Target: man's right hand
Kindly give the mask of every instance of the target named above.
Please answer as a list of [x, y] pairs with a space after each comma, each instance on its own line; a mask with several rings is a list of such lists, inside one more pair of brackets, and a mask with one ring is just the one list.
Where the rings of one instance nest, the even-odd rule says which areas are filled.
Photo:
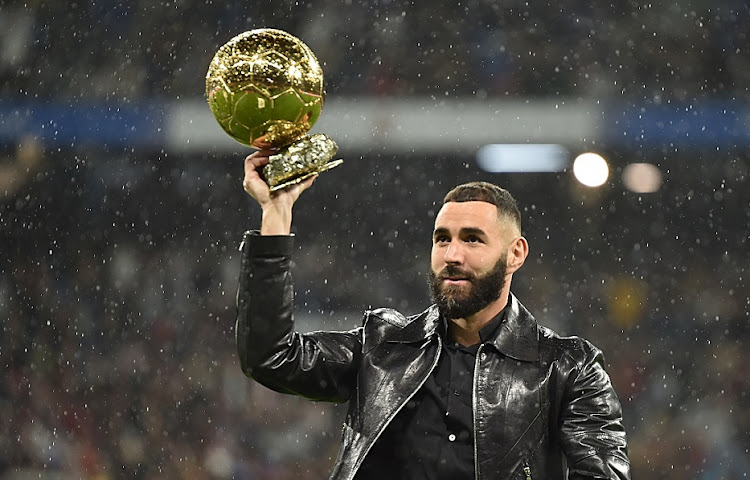
[[287, 235], [291, 233], [292, 207], [303, 191], [309, 188], [317, 177], [317, 175], [297, 184], [272, 192], [262, 176], [262, 168], [269, 163], [269, 156], [278, 153], [274, 150], [259, 150], [246, 157], [244, 164], [244, 177], [243, 184], [244, 190], [248, 193], [258, 202], [262, 209], [261, 235]]

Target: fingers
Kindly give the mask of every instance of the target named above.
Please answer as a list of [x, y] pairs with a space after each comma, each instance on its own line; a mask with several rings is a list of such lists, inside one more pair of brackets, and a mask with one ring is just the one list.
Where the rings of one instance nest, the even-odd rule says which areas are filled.
[[270, 191], [262, 175], [262, 168], [269, 163], [269, 156], [276, 152], [269, 150], [259, 150], [246, 157], [244, 163], [244, 173], [243, 186], [244, 190], [259, 201], [263, 201], [270, 197]]
[[319, 174], [315, 173], [314, 175], [300, 183], [300, 187], [299, 192], [300, 194], [304, 191], [311, 187], [317, 178]]
[[262, 171], [264, 166], [270, 162], [269, 157], [277, 152], [273, 150], [259, 150], [250, 155], [245, 158], [244, 167], [243, 189], [249, 194], [263, 207], [273, 204], [291, 206], [299, 197], [302, 192], [310, 188], [315, 181], [318, 175], [317, 173], [301, 182], [279, 190], [271, 192], [270, 188], [266, 182]]
[[286, 193], [292, 197], [295, 202], [303, 192], [311, 187], [315, 181], [319, 173], [315, 173], [314, 175], [310, 177], [299, 183], [291, 185], [281, 190], [273, 193], [278, 194], [282, 192]]
[[270, 159], [269, 157], [275, 153], [277, 153], [273, 150], [259, 150], [245, 158], [245, 170], [247, 174], [248, 169], [258, 171], [262, 169], [262, 167], [269, 163]]

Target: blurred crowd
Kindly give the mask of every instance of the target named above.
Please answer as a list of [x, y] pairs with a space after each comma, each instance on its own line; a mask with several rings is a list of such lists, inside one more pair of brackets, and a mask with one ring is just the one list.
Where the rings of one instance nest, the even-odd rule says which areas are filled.
[[[47, 152], [43, 162], [22, 165], [21, 184], [1, 202], [0, 339], [0, 479], [51, 478], [126, 479], [187, 478], [276, 480], [325, 478], [335, 457], [345, 407], [278, 395], [246, 379], [238, 367], [234, 344], [234, 297], [239, 267], [238, 244], [243, 230], [258, 226], [259, 212], [240, 188], [239, 159], [86, 151]], [[743, 369], [750, 359], [747, 347], [750, 292], [748, 286], [748, 158], [737, 153], [724, 154], [711, 166], [688, 172], [679, 164], [690, 157], [675, 152], [657, 161], [670, 173], [661, 192], [645, 195], [630, 194], [615, 186], [594, 191], [574, 187], [566, 174], [491, 176], [478, 172], [469, 159], [430, 157], [432, 169], [424, 172], [413, 158], [397, 164], [366, 156], [357, 160], [357, 182], [344, 167], [326, 173], [300, 201], [294, 226], [297, 236], [295, 267], [297, 317], [301, 330], [353, 328], [367, 307], [390, 306], [412, 314], [427, 306], [426, 285], [431, 225], [443, 193], [455, 183], [482, 177], [506, 186], [519, 197], [533, 254], [514, 280], [514, 291], [540, 321], [564, 334], [584, 335], [604, 350], [612, 379], [622, 400], [635, 477], [712, 480], [742, 478], [750, 469], [750, 412], [745, 406], [750, 385]]]
[[602, 4], [565, 0], [552, 4], [541, 2], [472, 0], [435, 5], [395, 0], [380, 1], [306, 2], [283, 0], [251, 2], [218, 2], [210, 0], [161, 0], [66, 2], [9, 0], [0, 5], [0, 96], [8, 98], [70, 102], [107, 101], [122, 104], [148, 98], [176, 99], [203, 95], [206, 69], [217, 48], [235, 35], [250, 29], [267, 27], [285, 29], [309, 44], [324, 66], [328, 94], [368, 94], [444, 96], [564, 95], [600, 99], [623, 97], [651, 101], [688, 100], [714, 96], [747, 99], [750, 76], [750, 11], [746, 0], [649, 2], [618, 0]]

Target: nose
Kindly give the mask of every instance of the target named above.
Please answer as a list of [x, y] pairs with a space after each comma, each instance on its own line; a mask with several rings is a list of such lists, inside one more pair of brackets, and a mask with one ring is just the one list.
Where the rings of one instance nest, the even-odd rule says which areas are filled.
[[456, 242], [450, 242], [445, 251], [444, 257], [444, 261], [448, 264], [461, 264], [463, 260], [463, 254], [461, 250], [460, 245]]

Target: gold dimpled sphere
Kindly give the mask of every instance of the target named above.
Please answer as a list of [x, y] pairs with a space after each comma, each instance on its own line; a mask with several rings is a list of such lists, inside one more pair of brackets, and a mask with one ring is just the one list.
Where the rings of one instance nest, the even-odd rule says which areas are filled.
[[211, 111], [224, 131], [240, 143], [260, 149], [285, 147], [297, 140], [310, 130], [320, 116], [324, 101], [323, 71], [311, 49], [295, 36], [280, 30], [264, 28], [245, 32], [234, 37], [219, 49], [210, 63], [206, 78], [206, 95]]

